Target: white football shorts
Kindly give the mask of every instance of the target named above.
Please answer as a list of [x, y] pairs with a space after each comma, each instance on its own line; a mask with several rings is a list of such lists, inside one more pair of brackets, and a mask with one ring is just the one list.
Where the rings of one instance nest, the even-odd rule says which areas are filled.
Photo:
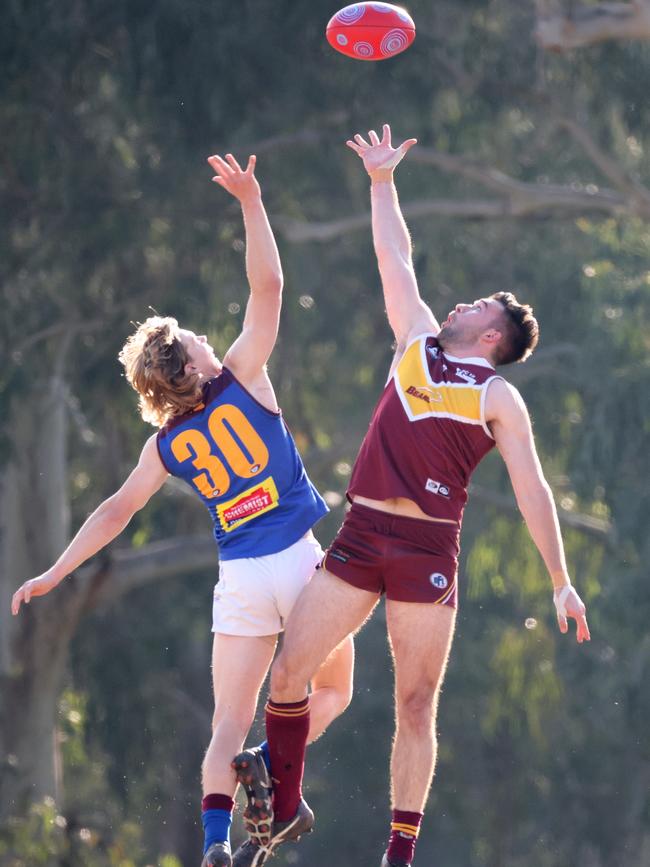
[[311, 530], [306, 535], [289, 547], [279, 552], [259, 557], [240, 558], [219, 562], [219, 580], [214, 589], [212, 631], [229, 635], [248, 636], [263, 636], [276, 634], [282, 631], [289, 615], [302, 589], [306, 586], [325, 554]]

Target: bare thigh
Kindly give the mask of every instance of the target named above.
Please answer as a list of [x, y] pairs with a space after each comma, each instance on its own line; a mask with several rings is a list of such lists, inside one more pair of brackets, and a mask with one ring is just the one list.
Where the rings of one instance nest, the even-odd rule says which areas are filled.
[[453, 637], [456, 611], [450, 607], [428, 603], [411, 603], [388, 600], [386, 606], [388, 632], [395, 665], [395, 689], [398, 711], [401, 703], [426, 700], [427, 696], [433, 697], [439, 690], [443, 681]]
[[215, 720], [230, 717], [244, 727], [250, 726], [254, 717], [260, 690], [266, 676], [275, 651], [277, 635], [259, 637], [237, 636], [214, 633], [212, 661], [213, 687], [215, 706]]
[[285, 701], [300, 700], [307, 685], [322, 664], [346, 637], [359, 629], [372, 611], [378, 600], [378, 595], [353, 587], [325, 570], [319, 569], [299, 598], [290, 615], [285, 630], [282, 650], [273, 666], [272, 679], [272, 694], [276, 700]]

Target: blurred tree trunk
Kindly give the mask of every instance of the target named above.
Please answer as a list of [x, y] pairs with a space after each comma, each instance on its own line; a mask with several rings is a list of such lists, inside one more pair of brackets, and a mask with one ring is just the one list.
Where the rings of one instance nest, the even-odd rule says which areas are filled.
[[22, 608], [19, 617], [13, 618], [10, 611], [11, 595], [24, 580], [39, 574], [52, 564], [69, 541], [69, 506], [67, 472], [67, 388], [60, 369], [44, 380], [29, 395], [12, 401], [6, 425], [10, 438], [10, 456], [0, 479], [0, 696], [0, 825], [8, 815], [23, 814], [27, 805], [48, 795], [58, 799], [61, 787], [60, 766], [56, 754], [57, 703], [64, 681], [69, 646], [81, 618], [92, 608], [112, 602], [133, 587], [163, 577], [215, 565], [215, 545], [209, 535], [182, 537], [145, 546], [133, 552], [117, 550], [97, 567], [87, 567], [65, 581], [53, 594]]
[[41, 572], [50, 565], [63, 548], [68, 537], [69, 519], [66, 474], [66, 385], [59, 370], [48, 378], [44, 378], [29, 395], [13, 399], [9, 414], [10, 458], [3, 471], [1, 495], [2, 545], [2, 588], [0, 668], [3, 702], [0, 712], [0, 750], [4, 767], [0, 779], [0, 809], [12, 812], [21, 807], [24, 799], [57, 794], [53, 757], [56, 701], [61, 686], [68, 643], [78, 620], [78, 604], [68, 596], [62, 606], [60, 597], [54, 607], [48, 599], [43, 606], [31, 608], [15, 621], [11, 616], [9, 605], [11, 594], [22, 581]]

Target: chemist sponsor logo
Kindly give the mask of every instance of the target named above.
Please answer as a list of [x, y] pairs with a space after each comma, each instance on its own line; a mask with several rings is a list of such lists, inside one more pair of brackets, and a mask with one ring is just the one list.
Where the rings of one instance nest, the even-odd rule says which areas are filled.
[[273, 509], [279, 505], [279, 497], [277, 489], [272, 476], [228, 501], [217, 506], [217, 512], [220, 523], [225, 532], [230, 532], [240, 525]]

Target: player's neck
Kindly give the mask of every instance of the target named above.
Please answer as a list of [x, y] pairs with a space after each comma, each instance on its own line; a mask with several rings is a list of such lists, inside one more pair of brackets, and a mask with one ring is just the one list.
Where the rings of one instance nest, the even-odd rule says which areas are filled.
[[202, 381], [207, 381], [221, 374], [223, 369], [221, 364], [209, 364], [204, 367], [201, 367], [198, 372]]
[[493, 362], [489, 353], [486, 353], [485, 348], [480, 344], [475, 344], [469, 345], [450, 342], [446, 342], [443, 346], [443, 350], [446, 355], [458, 358], [482, 358], [493, 366]]

